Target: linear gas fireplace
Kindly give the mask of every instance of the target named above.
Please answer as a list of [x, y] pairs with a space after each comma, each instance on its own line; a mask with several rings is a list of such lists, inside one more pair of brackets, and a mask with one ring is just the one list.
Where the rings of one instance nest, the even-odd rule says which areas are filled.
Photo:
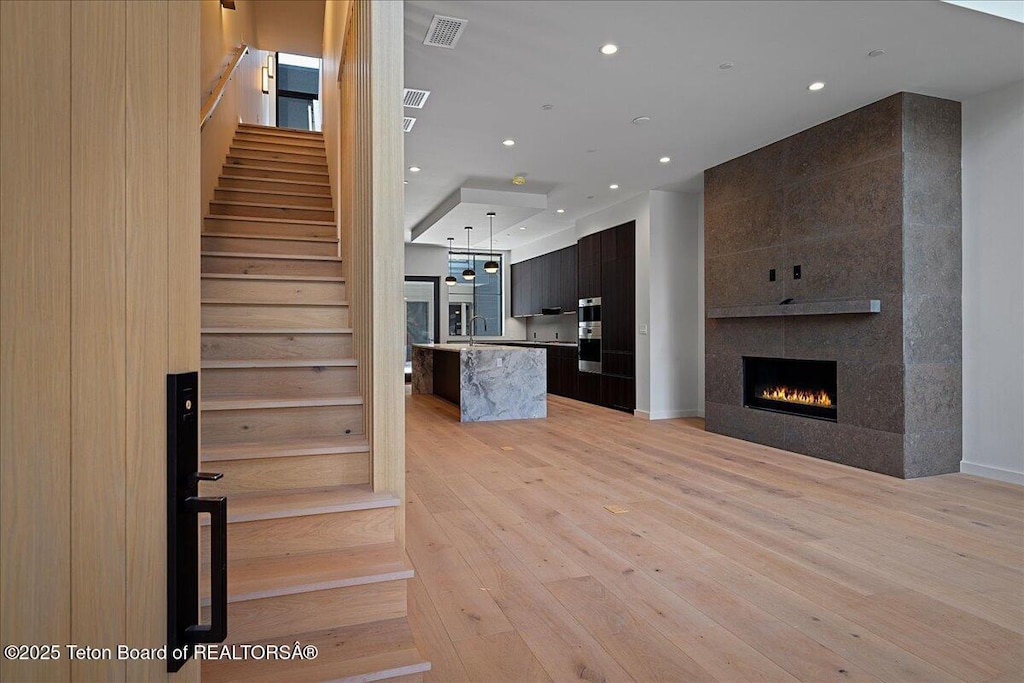
[[744, 403], [746, 407], [787, 413], [833, 421], [837, 420], [837, 364], [833, 361], [819, 361], [753, 357], [743, 357]]

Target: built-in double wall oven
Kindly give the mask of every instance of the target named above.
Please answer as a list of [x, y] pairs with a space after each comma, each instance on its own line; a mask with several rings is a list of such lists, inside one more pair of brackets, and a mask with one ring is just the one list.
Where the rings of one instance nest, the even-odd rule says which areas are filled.
[[578, 368], [581, 372], [598, 373], [602, 372], [601, 325], [601, 297], [578, 299], [578, 322], [579, 330], [578, 353], [579, 361]]

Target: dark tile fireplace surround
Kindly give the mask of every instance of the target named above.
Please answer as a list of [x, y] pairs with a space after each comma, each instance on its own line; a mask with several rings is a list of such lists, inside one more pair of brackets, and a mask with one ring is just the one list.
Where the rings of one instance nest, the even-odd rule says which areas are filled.
[[[900, 93], [705, 171], [706, 417], [707, 430], [882, 473], [906, 478], [958, 471], [961, 454], [961, 300], [960, 104], [910, 93]], [[789, 298], [794, 309], [774, 308]]]

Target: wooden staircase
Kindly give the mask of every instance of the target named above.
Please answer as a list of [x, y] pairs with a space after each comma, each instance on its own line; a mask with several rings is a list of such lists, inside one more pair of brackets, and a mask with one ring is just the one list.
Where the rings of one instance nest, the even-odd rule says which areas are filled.
[[[418, 681], [430, 667], [416, 647], [406, 617], [406, 582], [414, 573], [396, 537], [397, 496], [371, 490], [371, 459], [363, 424], [363, 406], [352, 349], [352, 333], [323, 138], [318, 134], [239, 124], [205, 221], [202, 239], [202, 303], [201, 444], [203, 469], [224, 472], [223, 480], [202, 483], [203, 495], [228, 495], [228, 644], [312, 644], [320, 650], [315, 660], [216, 660], [202, 663], [203, 683], [226, 681]], [[203, 527], [203, 548], [209, 548], [208, 526]], [[208, 585], [203, 587], [204, 613], [208, 608]]]

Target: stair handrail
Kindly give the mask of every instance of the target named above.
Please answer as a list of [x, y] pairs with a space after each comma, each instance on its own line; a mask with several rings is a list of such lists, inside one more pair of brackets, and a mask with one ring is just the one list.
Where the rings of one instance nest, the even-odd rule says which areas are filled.
[[227, 84], [233, 75], [243, 57], [248, 53], [249, 46], [243, 42], [236, 50], [234, 56], [209, 95], [201, 107], [200, 118], [200, 131], [203, 128], [212, 116], [216, 108], [223, 97]]

